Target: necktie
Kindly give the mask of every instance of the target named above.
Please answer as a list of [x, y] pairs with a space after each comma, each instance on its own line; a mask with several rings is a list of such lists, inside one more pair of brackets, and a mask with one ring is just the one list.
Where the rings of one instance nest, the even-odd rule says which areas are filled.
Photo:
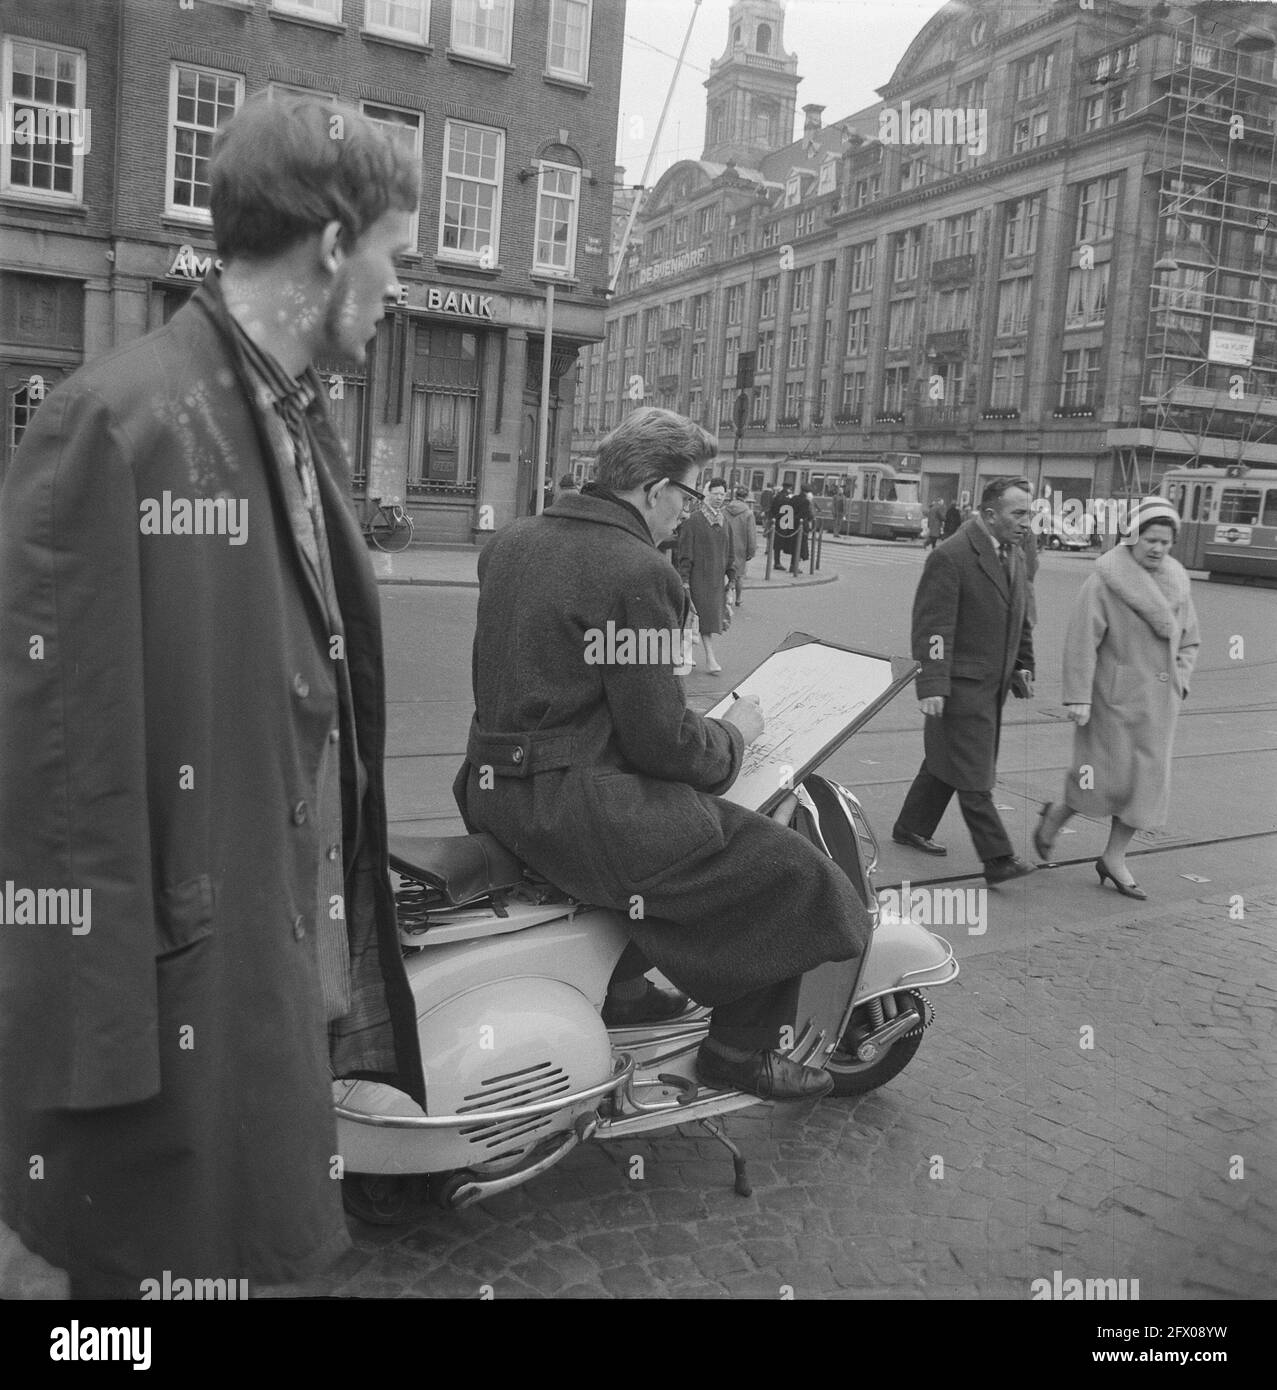
[[1009, 580], [1011, 575], [1011, 559], [1009, 546], [1004, 543], [999, 546], [999, 554], [1003, 569]]

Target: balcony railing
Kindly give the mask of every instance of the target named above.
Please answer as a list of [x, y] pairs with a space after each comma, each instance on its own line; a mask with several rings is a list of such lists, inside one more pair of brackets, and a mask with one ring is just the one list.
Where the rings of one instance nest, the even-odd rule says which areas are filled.
[[939, 356], [958, 356], [965, 357], [968, 347], [970, 332], [969, 328], [960, 328], [929, 333], [926, 339], [926, 349], [929, 355], [933, 353]]
[[936, 260], [932, 263], [930, 273], [931, 282], [936, 284], [966, 281], [972, 279], [975, 273], [976, 259], [975, 254], [964, 254]]

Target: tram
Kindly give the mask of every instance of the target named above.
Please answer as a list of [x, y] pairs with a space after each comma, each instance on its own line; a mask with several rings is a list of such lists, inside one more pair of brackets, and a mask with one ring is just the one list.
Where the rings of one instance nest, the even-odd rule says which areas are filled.
[[1206, 570], [1214, 581], [1277, 586], [1277, 469], [1233, 465], [1225, 468], [1208, 466], [1176, 468], [1165, 473], [1159, 491], [1175, 508], [1182, 521], [1172, 553], [1189, 569]]
[[920, 500], [920, 455], [883, 452], [839, 458], [791, 458], [724, 469], [722, 458], [702, 473], [705, 481], [716, 471], [727, 478], [731, 487], [745, 486], [757, 508], [764, 492], [785, 483], [794, 491], [811, 488], [817, 516], [826, 531], [833, 528], [835, 494], [842, 488], [848, 498], [842, 534], [898, 539], [917, 539], [924, 530], [924, 515]]

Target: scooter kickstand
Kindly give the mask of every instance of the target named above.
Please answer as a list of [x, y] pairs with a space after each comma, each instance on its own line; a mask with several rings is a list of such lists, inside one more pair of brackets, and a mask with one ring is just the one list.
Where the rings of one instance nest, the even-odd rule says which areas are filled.
[[699, 1119], [698, 1123], [729, 1150], [732, 1155], [735, 1179], [734, 1191], [743, 1198], [752, 1195], [752, 1188], [748, 1180], [745, 1159], [740, 1150], [727, 1136], [719, 1124], [707, 1117]]

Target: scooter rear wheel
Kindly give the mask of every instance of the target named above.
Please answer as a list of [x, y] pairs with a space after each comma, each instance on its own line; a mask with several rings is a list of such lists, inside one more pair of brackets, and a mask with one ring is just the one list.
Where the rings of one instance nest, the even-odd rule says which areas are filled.
[[898, 1012], [910, 1008], [918, 1014], [916, 1028], [899, 1038], [872, 1060], [863, 1063], [856, 1056], [857, 1041], [871, 1030], [868, 1015], [868, 1006], [860, 1006], [854, 1012], [842, 1039], [826, 1064], [826, 1069], [834, 1079], [833, 1094], [841, 1096], [861, 1095], [878, 1088], [894, 1078], [907, 1066], [921, 1045], [924, 1031], [933, 1016], [930, 1001], [919, 991], [902, 991], [892, 996]]
[[383, 1226], [401, 1225], [410, 1220], [419, 1206], [418, 1181], [417, 1177], [376, 1174], [347, 1173], [342, 1180], [343, 1203], [348, 1212], [369, 1224]]

